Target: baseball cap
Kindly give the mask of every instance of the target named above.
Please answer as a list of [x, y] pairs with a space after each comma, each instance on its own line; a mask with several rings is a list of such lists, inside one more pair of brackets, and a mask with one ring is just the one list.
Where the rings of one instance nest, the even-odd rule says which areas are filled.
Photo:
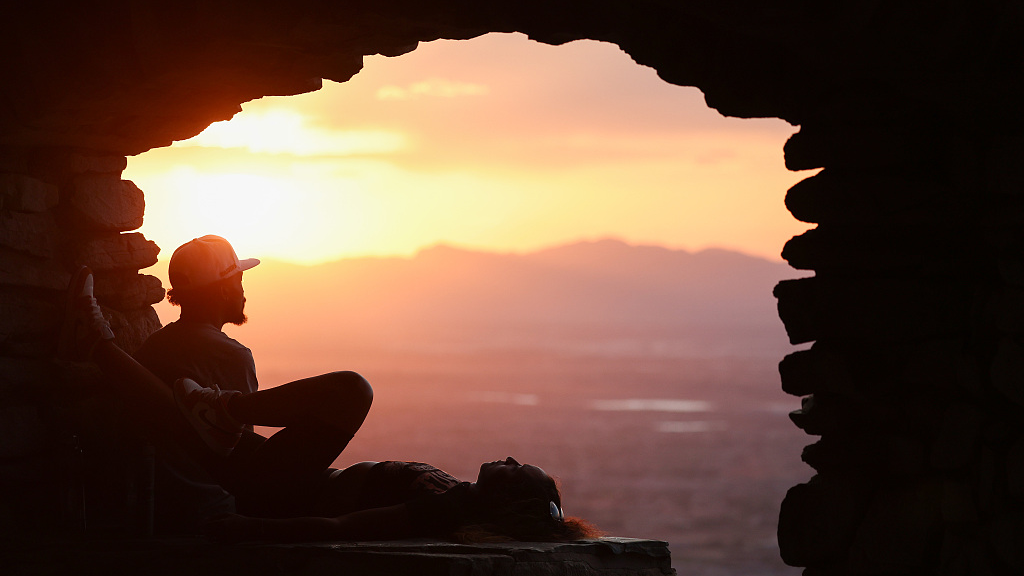
[[257, 259], [239, 260], [233, 248], [227, 240], [217, 235], [208, 235], [192, 240], [177, 248], [172, 255], [167, 272], [173, 289], [191, 289], [206, 286], [230, 277], [235, 274], [253, 268], [261, 262]]

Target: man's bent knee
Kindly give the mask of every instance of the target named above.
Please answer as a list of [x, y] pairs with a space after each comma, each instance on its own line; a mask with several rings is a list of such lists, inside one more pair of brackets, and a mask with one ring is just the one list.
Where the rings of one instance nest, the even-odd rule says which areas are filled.
[[348, 410], [356, 410], [365, 413], [369, 411], [373, 398], [373, 390], [368, 381], [358, 373], [350, 371], [339, 371], [323, 375], [324, 380], [330, 383], [328, 387], [333, 401], [338, 403]]

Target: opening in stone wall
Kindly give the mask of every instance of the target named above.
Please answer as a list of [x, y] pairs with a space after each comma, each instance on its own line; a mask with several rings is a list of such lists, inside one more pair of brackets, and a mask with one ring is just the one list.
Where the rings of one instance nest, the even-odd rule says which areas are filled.
[[[165, 278], [166, 261], [174, 247], [200, 234], [217, 233], [232, 241], [241, 256], [266, 259], [262, 267], [245, 275], [250, 323], [227, 332], [253, 349], [263, 388], [325, 370], [352, 369], [367, 375], [377, 391], [372, 415], [338, 463], [386, 459], [426, 460], [465, 478], [474, 475], [476, 463], [508, 455], [536, 463], [560, 478], [572, 513], [591, 519], [608, 533], [669, 540], [676, 564], [696, 573], [785, 573], [774, 538], [778, 505], [787, 488], [811, 475], [797, 459], [807, 439], [784, 415], [799, 406], [779, 389], [776, 364], [790, 349], [770, 292], [777, 280], [798, 275], [777, 257], [785, 240], [805, 229], [786, 212], [781, 197], [800, 176], [784, 170], [781, 147], [794, 128], [778, 120], [728, 120], [705, 106], [698, 90], [666, 84], [612, 45], [586, 41], [553, 48], [519, 36], [491, 34], [471, 41], [429, 43], [396, 60], [373, 56], [352, 80], [311, 94], [249, 102], [242, 113], [188, 141], [131, 158], [125, 175], [147, 193], [147, 219], [142, 231], [163, 248], [163, 261], [149, 272]], [[166, 303], [156, 306], [165, 324], [177, 315]]]

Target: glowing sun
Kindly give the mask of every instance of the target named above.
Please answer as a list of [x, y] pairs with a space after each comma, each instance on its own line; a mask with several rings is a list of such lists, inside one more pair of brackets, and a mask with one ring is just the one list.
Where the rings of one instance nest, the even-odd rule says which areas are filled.
[[277, 177], [245, 173], [204, 173], [191, 168], [180, 167], [168, 172], [162, 181], [150, 183], [174, 193], [149, 196], [159, 200], [160, 205], [147, 207], [172, 216], [161, 221], [174, 223], [173, 230], [151, 230], [151, 235], [172, 240], [170, 246], [165, 239], [163, 246], [169, 250], [192, 238], [208, 234], [217, 234], [230, 240], [240, 257], [276, 258], [309, 263], [320, 261], [334, 253], [351, 238], [354, 243], [369, 219], [360, 190], [344, 181]]

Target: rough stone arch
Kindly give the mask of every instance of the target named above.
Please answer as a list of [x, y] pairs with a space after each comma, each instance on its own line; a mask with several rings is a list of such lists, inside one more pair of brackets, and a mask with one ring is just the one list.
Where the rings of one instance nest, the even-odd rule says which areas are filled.
[[25, 496], [0, 508], [0, 527], [28, 523], [43, 531], [60, 523], [51, 474], [73, 455], [58, 437], [63, 423], [90, 416], [93, 372], [51, 360], [61, 316], [60, 295], [74, 266], [85, 262], [98, 271], [98, 295], [128, 350], [158, 325], [150, 304], [162, 298], [160, 283], [137, 272], [155, 261], [158, 248], [133, 231], [141, 224], [142, 192], [120, 177], [127, 156], [194, 135], [214, 121], [230, 118], [248, 99], [316, 90], [322, 78], [344, 81], [360, 69], [362, 55], [400, 55], [423, 41], [516, 31], [552, 44], [585, 38], [613, 42], [670, 83], [700, 87], [710, 106], [727, 115], [779, 117], [801, 127], [785, 147], [790, 169], [825, 169], [790, 189], [786, 202], [794, 216], [818, 227], [788, 242], [782, 256], [814, 276], [778, 285], [779, 311], [793, 343], [815, 342], [780, 363], [783, 389], [804, 399], [793, 422], [819, 440], [803, 451], [816, 476], [791, 490], [781, 508], [780, 545], [785, 561], [826, 574], [1021, 572], [1024, 560], [1018, 551], [1024, 500], [1024, 234], [1024, 177], [1019, 166], [1024, 154], [1024, 43], [1024, 7], [1008, 0], [786, 2], [661, 0], [531, 0], [512, 3], [430, 0], [371, 3], [317, 0], [283, 2], [107, 0], [93, 3], [39, 2], [7, 12], [0, 26], [0, 98], [0, 481], [5, 493]]

